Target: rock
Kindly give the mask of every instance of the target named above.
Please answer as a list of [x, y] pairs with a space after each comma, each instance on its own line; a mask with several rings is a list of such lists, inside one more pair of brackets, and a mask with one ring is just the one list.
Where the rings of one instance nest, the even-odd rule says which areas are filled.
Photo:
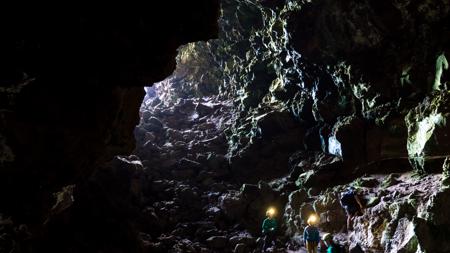
[[450, 95], [449, 91], [436, 92], [425, 98], [423, 102], [409, 112], [405, 119], [408, 130], [408, 139], [407, 146], [409, 158], [412, 166], [421, 173], [426, 172], [440, 171], [444, 158], [449, 155], [450, 145], [450, 128], [449, 124], [444, 124], [449, 121], [450, 113]]
[[148, 131], [155, 132], [160, 132], [163, 128], [163, 124], [158, 118], [154, 117], [150, 117], [150, 118], [146, 120], [147, 125], [145, 127]]
[[357, 185], [361, 187], [374, 188], [379, 185], [379, 181], [375, 178], [369, 177], [363, 177], [362, 179], [361, 177], [359, 181], [358, 179]]
[[[322, 122], [329, 124], [336, 120], [337, 117], [341, 115], [341, 110], [337, 107], [331, 105], [337, 103], [337, 94], [338, 90], [334, 82], [331, 77], [327, 75], [323, 75], [319, 82], [315, 82], [312, 87], [315, 91], [312, 96], [313, 100], [312, 111], [315, 121]], [[323, 146], [321, 144], [321, 149]], [[319, 134], [320, 136], [320, 129]]]
[[149, 132], [145, 132], [144, 142], [154, 142], [156, 140], [156, 136], [153, 133]]
[[390, 174], [382, 181], [381, 186], [381, 187], [385, 189], [386, 188], [390, 187], [399, 183], [401, 181], [399, 180], [398, 179], [398, 175], [396, 174]]
[[262, 198], [262, 202], [268, 203], [274, 200], [275, 199], [277, 194], [267, 182], [261, 180], [261, 181], [258, 182], [258, 187], [260, 191], [260, 195]]
[[295, 210], [299, 210], [302, 203], [308, 198], [308, 194], [304, 191], [306, 190], [301, 189], [293, 192], [289, 194], [288, 201], [289, 199], [289, 205]]
[[413, 253], [417, 252], [419, 243], [416, 235], [414, 229], [414, 224], [406, 218], [401, 218], [398, 222], [397, 228], [395, 232], [393, 237], [390, 242], [390, 252]]
[[199, 208], [198, 204], [200, 200], [200, 198], [195, 190], [198, 190], [187, 185], [181, 185], [183, 186], [179, 186], [176, 190], [176, 194], [178, 198], [179, 197], [181, 203], [187, 206]]
[[200, 240], [205, 241], [209, 238], [215, 236], [221, 236], [224, 234], [219, 231], [218, 230], [212, 222], [203, 222], [199, 225], [201, 226], [196, 230], [194, 236]]
[[308, 203], [305, 203], [301, 205], [300, 210], [300, 216], [301, 222], [302, 224], [306, 224], [307, 220], [311, 214], [317, 213], [316, 212], [313, 206], [314, 205], [312, 205]]
[[148, 252], [162, 253], [165, 252], [166, 249], [162, 242], [157, 242], [155, 243], [149, 243], [144, 246], [144, 249], [148, 250]]
[[319, 131], [320, 131], [320, 126], [316, 126], [307, 130], [304, 137], [304, 142], [303, 144], [306, 150], [315, 151], [323, 150], [322, 149], [322, 144]]
[[316, 196], [320, 194], [320, 190], [314, 187], [312, 187], [308, 189], [308, 196], [311, 197]]
[[188, 158], [183, 158], [178, 162], [177, 162], [176, 166], [180, 168], [191, 168], [196, 170], [200, 170], [202, 167], [203, 166], [199, 163], [195, 161], [187, 159]]
[[351, 246], [349, 250], [349, 253], [364, 253], [364, 251], [359, 244], [354, 244], [356, 245]]
[[245, 212], [246, 207], [246, 203], [240, 197], [238, 192], [233, 192], [233, 191], [223, 195], [219, 198], [220, 207], [223, 211], [226, 217], [231, 220], [235, 221], [241, 219], [243, 216]]
[[249, 184], [243, 184], [241, 188], [241, 194], [247, 199], [251, 201], [259, 197], [260, 195], [260, 190], [257, 185]]
[[427, 204], [427, 220], [436, 226], [450, 226], [450, 218], [448, 212], [450, 209], [450, 188], [447, 188], [435, 193], [431, 196], [430, 200]]
[[233, 252], [236, 253], [245, 253], [246, 247], [247, 249], [246, 245], [242, 243], [240, 243], [236, 244], [236, 245]]
[[198, 103], [196, 107], [195, 108], [196, 111], [199, 115], [201, 117], [212, 114], [214, 112], [214, 108], [210, 105], [205, 103]]
[[389, 207], [390, 214], [393, 220], [402, 219], [400, 218], [406, 217], [411, 219], [414, 214], [416, 214], [416, 208], [412, 203], [410, 199], [406, 200], [401, 201], [403, 202], [396, 202], [392, 203]]
[[233, 236], [229, 239], [230, 245], [233, 246], [239, 244], [243, 244], [248, 247], [249, 246], [254, 246], [256, 243], [256, 239], [253, 237], [248, 233], [240, 233], [240, 234]]
[[445, 159], [442, 170], [442, 180], [441, 185], [442, 183], [442, 188], [446, 188], [450, 187], [450, 156]]
[[196, 172], [194, 169], [175, 169], [171, 171], [172, 176], [177, 179], [189, 179], [193, 178]]
[[293, 236], [296, 232], [300, 230], [302, 222], [300, 218], [300, 213], [301, 207], [307, 199], [308, 198], [307, 194], [305, 190], [301, 189], [293, 192], [288, 196], [288, 202], [286, 206], [285, 207], [284, 218], [286, 225], [287, 229], [286, 230], [286, 234], [289, 235]]
[[293, 118], [286, 112], [280, 112], [274, 111], [259, 116], [256, 120], [262, 134], [262, 138], [269, 138], [281, 132], [287, 131], [288, 129], [292, 129], [295, 125]]
[[334, 156], [328, 154], [320, 153], [316, 153], [313, 160], [314, 160], [310, 170], [306, 171], [300, 175], [296, 182], [296, 185], [302, 187], [310, 188], [314, 187], [319, 191], [327, 187], [337, 185], [345, 176], [344, 165], [340, 157]]
[[388, 158], [399, 157], [405, 157], [408, 155], [407, 150], [407, 145], [408, 133], [403, 114], [395, 117], [386, 119], [382, 118], [382, 122], [377, 122], [373, 125], [369, 124], [366, 135], [366, 143], [367, 161], [377, 161]]
[[[375, 197], [370, 197], [365, 205], [365, 208], [370, 208], [375, 206], [380, 203], [381, 199], [381, 197], [379, 196], [373, 196]], [[387, 199], [383, 200], [386, 201], [386, 200]]]
[[183, 135], [180, 131], [173, 129], [170, 128], [166, 130], [166, 138], [171, 141], [181, 140], [183, 139]]
[[294, 181], [297, 179], [304, 170], [301, 165], [297, 166], [294, 166], [289, 174], [289, 180]]
[[320, 215], [320, 227], [326, 231], [333, 232], [337, 232], [341, 230], [346, 224], [346, 215], [343, 208], [340, 204], [340, 200], [338, 192], [329, 192], [322, 195], [319, 195], [317, 199], [313, 202], [314, 211]]
[[353, 116], [340, 119], [334, 126], [330, 137], [328, 141], [329, 145], [329, 149], [328, 151], [332, 154], [342, 157], [344, 163], [354, 166], [365, 162], [366, 153], [365, 150], [365, 133], [364, 131], [365, 127], [364, 120]]
[[206, 241], [209, 246], [215, 249], [218, 249], [225, 248], [228, 242], [228, 241], [227, 237], [223, 236], [213, 236], [209, 238]]

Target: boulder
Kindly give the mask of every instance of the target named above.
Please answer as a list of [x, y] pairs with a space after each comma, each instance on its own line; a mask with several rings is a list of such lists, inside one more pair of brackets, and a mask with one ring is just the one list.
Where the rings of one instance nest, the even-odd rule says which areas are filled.
[[398, 252], [401, 253], [416, 253], [418, 246], [418, 240], [416, 235], [414, 231], [414, 224], [406, 218], [401, 218], [398, 222], [397, 228], [393, 236], [393, 237], [390, 241], [390, 253]]
[[409, 199], [408, 200], [398, 201], [397, 201], [393, 203], [389, 206], [389, 210], [391, 217], [395, 220], [400, 219], [404, 217], [407, 217], [411, 219], [413, 215], [415, 215], [417, 211], [416, 208]]
[[435, 92], [425, 98], [421, 104], [409, 111], [405, 119], [408, 130], [408, 135], [407, 148], [410, 162], [413, 167], [420, 172], [426, 172], [441, 171], [443, 160], [450, 155], [450, 124], [446, 124], [450, 119], [450, 91]]
[[247, 205], [243, 199], [241, 197], [238, 192], [234, 191], [232, 191], [228, 193], [221, 196], [220, 195], [219, 201], [219, 205], [221, 209], [224, 213], [227, 218], [234, 221], [238, 220], [242, 218], [245, 212]]
[[234, 247], [234, 251], [232, 252], [237, 253], [245, 253], [245, 251], [247, 247], [246, 245], [242, 243], [239, 243]]
[[230, 245], [233, 246], [239, 244], [243, 244], [246, 246], [254, 246], [256, 243], [256, 239], [248, 233], [244, 232], [231, 237], [229, 240]]
[[427, 220], [436, 226], [449, 227], [450, 225], [450, 217], [448, 213], [450, 209], [450, 188], [445, 188], [440, 191], [435, 193], [431, 196], [430, 200], [427, 204]]
[[227, 237], [223, 236], [212, 236], [206, 240], [206, 243], [212, 248], [217, 249], [221, 249], [226, 247], [228, 243], [228, 241]]

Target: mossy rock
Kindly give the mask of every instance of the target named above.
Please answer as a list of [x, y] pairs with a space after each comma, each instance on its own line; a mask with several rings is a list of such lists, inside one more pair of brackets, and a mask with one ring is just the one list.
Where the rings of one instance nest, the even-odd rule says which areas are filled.
[[391, 174], [385, 178], [381, 184], [381, 187], [385, 189], [386, 188], [390, 187], [399, 183], [401, 181], [397, 179], [400, 176], [397, 174]]

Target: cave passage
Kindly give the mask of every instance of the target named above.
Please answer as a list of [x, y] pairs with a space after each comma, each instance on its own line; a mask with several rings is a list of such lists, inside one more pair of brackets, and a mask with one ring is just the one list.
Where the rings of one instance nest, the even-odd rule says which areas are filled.
[[[319, 29], [311, 31], [310, 22], [320, 23], [325, 16], [314, 19], [309, 15], [320, 13], [319, 7], [262, 3], [255, 1], [224, 1], [223, 6], [219, 39], [185, 45], [179, 49], [177, 69], [165, 80], [146, 88], [146, 96], [140, 110], [141, 120], [135, 131], [137, 142], [134, 161], [140, 161], [149, 179], [148, 203], [158, 232], [151, 231], [150, 249], [157, 251], [170, 248], [180, 252], [257, 252], [271, 243], [261, 226], [266, 215], [273, 216], [280, 226], [276, 228], [274, 244], [268, 247], [268, 252], [306, 252], [303, 233], [309, 222], [318, 227], [321, 236], [326, 236], [318, 243], [321, 251], [334, 247], [357, 252], [421, 252], [428, 242], [417, 243], [418, 238], [428, 238], [428, 229], [441, 229], [445, 221], [432, 225], [429, 214], [442, 209], [437, 203], [449, 195], [445, 189], [448, 147], [440, 142], [430, 143], [430, 138], [445, 139], [442, 134], [446, 129], [441, 111], [448, 95], [439, 88], [446, 69], [445, 56], [436, 53], [436, 71], [431, 74], [427, 86], [437, 91], [424, 99], [425, 91], [411, 87], [411, 66], [400, 70], [401, 76], [385, 66], [381, 75], [377, 71], [386, 61], [368, 60], [376, 50], [367, 45], [360, 55], [349, 51], [354, 38], [339, 38], [349, 44], [348, 48], [329, 40], [323, 48], [314, 48], [313, 40], [321, 40], [329, 31]], [[358, 201], [346, 203], [343, 196], [350, 191]], [[336, 7], [327, 7], [326, 11], [346, 12]], [[439, 236], [433, 242], [447, 247]], [[415, 112], [414, 105], [424, 109], [425, 113]], [[347, 53], [347, 58], [340, 57], [342, 52]], [[352, 19], [360, 21], [357, 15]]]

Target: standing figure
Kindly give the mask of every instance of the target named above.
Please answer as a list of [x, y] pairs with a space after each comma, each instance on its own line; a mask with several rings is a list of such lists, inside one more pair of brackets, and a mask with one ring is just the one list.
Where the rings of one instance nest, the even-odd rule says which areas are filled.
[[347, 231], [351, 230], [352, 226], [352, 219], [357, 215], [362, 215], [363, 206], [361, 201], [356, 192], [354, 187], [349, 187], [346, 191], [342, 193], [340, 201], [341, 204], [345, 210], [347, 215]]
[[323, 235], [322, 240], [325, 244], [327, 248], [327, 253], [339, 253], [344, 252], [344, 249], [339, 245], [334, 242], [333, 237], [330, 233], [327, 233]]
[[303, 235], [307, 250], [308, 253], [317, 253], [317, 248], [320, 241], [320, 234], [318, 229], [316, 225], [318, 221], [318, 217], [314, 214], [313, 214], [308, 218], [307, 222], [308, 226], [305, 227]]
[[263, 222], [262, 227], [262, 233], [265, 237], [264, 238], [263, 252], [271, 245], [273, 245], [275, 241], [276, 237], [277, 222], [275, 218], [275, 213], [276, 213], [274, 208], [269, 208], [266, 212], [266, 218]]

